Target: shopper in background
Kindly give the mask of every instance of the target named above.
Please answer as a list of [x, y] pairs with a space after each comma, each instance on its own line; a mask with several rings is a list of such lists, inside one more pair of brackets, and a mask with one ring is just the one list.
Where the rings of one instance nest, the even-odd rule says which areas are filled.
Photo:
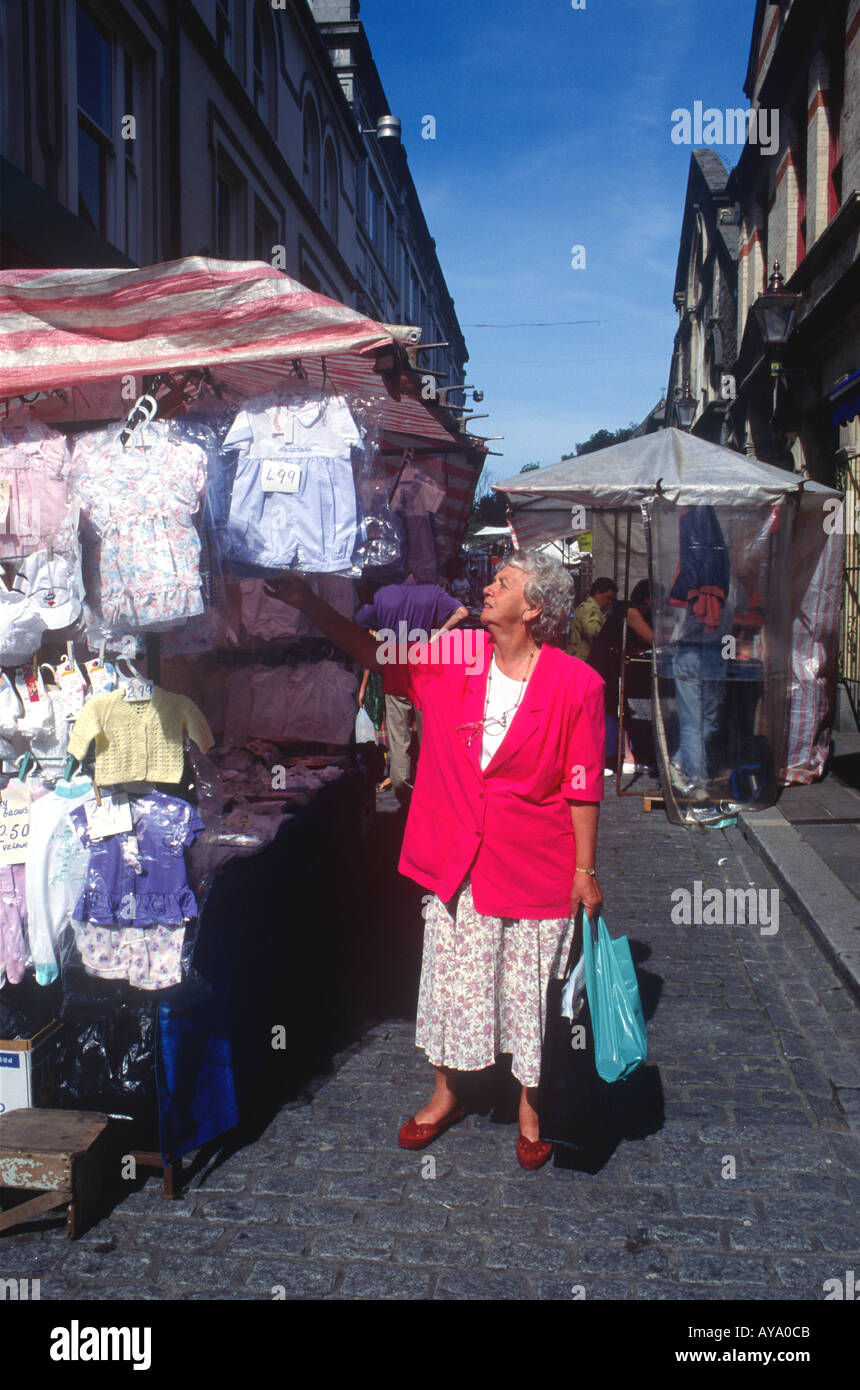
[[472, 601], [471, 588], [464, 559], [459, 559], [454, 566], [454, 575], [449, 586], [451, 595], [460, 603], [470, 607]]
[[568, 650], [571, 655], [588, 662], [592, 642], [602, 628], [617, 596], [617, 585], [612, 578], [602, 577], [595, 580], [590, 589], [590, 596], [575, 609], [570, 626]]
[[596, 916], [602, 900], [595, 864], [604, 741], [603, 685], [595, 671], [561, 651], [569, 622], [571, 581], [562, 564], [536, 550], [514, 551], [485, 589], [481, 621], [488, 635], [479, 634], [471, 652], [442, 634], [440, 659], [431, 661], [429, 647], [410, 652], [407, 662], [382, 666], [373, 638], [320, 600], [300, 579], [287, 573], [267, 587], [271, 593], [296, 607], [360, 664], [382, 670], [386, 689], [397, 689], [420, 704], [424, 719], [422, 754], [404, 837], [399, 870], [432, 892], [427, 908], [416, 1039], [435, 1068], [436, 1089], [430, 1101], [403, 1125], [398, 1141], [403, 1148], [422, 1149], [464, 1115], [458, 1092], [458, 1073], [487, 1069], [501, 1053], [512, 1053], [512, 1073], [521, 1085], [517, 1155], [522, 1168], [537, 1169], [551, 1157], [552, 1145], [542, 1141], [536, 1104], [549, 980], [563, 975], [571, 951], [579, 909]]
[[[468, 616], [468, 609], [434, 583], [422, 582], [423, 574], [409, 574], [403, 584], [390, 584], [378, 590], [372, 602], [359, 608], [355, 616], [356, 623], [373, 631], [388, 630], [398, 641], [401, 631], [425, 633], [427, 639], [434, 631], [444, 631], [455, 626]], [[413, 720], [416, 740], [420, 744], [422, 728], [421, 714], [407, 697], [386, 693], [384, 698], [386, 728], [389, 752], [389, 775], [392, 788], [401, 805], [407, 805], [413, 789], [417, 752], [413, 755]]]

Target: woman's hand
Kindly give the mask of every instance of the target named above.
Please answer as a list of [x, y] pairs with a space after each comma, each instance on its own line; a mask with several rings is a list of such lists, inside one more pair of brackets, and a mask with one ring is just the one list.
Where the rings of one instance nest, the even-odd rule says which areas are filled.
[[575, 917], [581, 905], [587, 916], [595, 919], [601, 912], [603, 900], [598, 880], [595, 876], [582, 872], [575, 872], [573, 884], [571, 903], [571, 917]]
[[291, 606], [301, 608], [303, 601], [312, 591], [306, 581], [296, 574], [289, 572], [284, 572], [274, 579], [265, 581], [264, 586], [264, 592], [269, 596], [277, 599]]

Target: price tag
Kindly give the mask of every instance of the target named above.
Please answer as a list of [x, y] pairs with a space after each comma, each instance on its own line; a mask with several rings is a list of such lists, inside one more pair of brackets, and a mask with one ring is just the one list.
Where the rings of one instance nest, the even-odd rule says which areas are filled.
[[130, 702], [145, 702], [150, 700], [154, 686], [154, 682], [150, 680], [140, 679], [132, 679], [125, 685], [124, 694], [125, 699]]
[[9, 509], [11, 490], [11, 485], [9, 481], [5, 479], [0, 479], [0, 526], [5, 524]]
[[94, 658], [84, 664], [94, 693], [97, 694], [110, 692], [116, 688], [116, 674], [115, 669], [111, 663], [101, 663], [98, 658]]
[[0, 804], [0, 865], [20, 864], [26, 862], [30, 822], [30, 792], [25, 784], [14, 781], [7, 786]]
[[130, 832], [133, 828], [131, 806], [126, 792], [102, 792], [100, 805], [94, 800], [87, 800], [84, 804], [90, 838], [94, 840], [100, 840], [116, 834]]
[[76, 719], [83, 708], [86, 691], [86, 683], [76, 663], [69, 664], [65, 659], [55, 669], [55, 678], [60, 691], [61, 701], [66, 719]]
[[260, 481], [262, 490], [266, 492], [297, 493], [300, 489], [302, 478], [302, 467], [301, 463], [287, 462], [267, 461], [261, 464]]

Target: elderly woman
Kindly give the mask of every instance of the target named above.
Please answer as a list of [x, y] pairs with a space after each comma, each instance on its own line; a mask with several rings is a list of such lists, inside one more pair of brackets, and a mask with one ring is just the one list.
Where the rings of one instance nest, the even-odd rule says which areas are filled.
[[416, 1040], [435, 1068], [435, 1089], [430, 1101], [402, 1126], [400, 1146], [419, 1150], [464, 1116], [457, 1093], [457, 1074], [491, 1067], [499, 1054], [512, 1053], [512, 1072], [521, 1085], [517, 1154], [522, 1167], [536, 1169], [550, 1157], [551, 1145], [542, 1142], [536, 1104], [548, 982], [564, 973], [580, 905], [592, 917], [602, 906], [595, 864], [599, 803], [603, 795], [604, 702], [602, 680], [588, 665], [564, 653], [572, 585], [562, 565], [536, 551], [514, 551], [486, 589], [481, 618], [486, 633], [448, 633], [409, 652], [407, 662], [393, 666], [380, 661], [374, 639], [318, 599], [300, 580], [286, 574], [269, 586], [271, 593], [296, 606], [330, 638], [363, 665], [383, 671], [386, 690], [406, 695], [423, 710], [424, 737], [400, 859], [400, 870], [433, 893], [427, 910]]

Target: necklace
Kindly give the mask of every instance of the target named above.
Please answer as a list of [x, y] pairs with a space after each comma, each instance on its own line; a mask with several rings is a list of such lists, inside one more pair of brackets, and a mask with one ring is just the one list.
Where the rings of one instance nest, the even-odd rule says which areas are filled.
[[491, 660], [488, 675], [483, 717], [473, 723], [457, 726], [457, 732], [468, 730], [469, 734], [466, 747], [470, 747], [479, 729], [488, 730], [492, 734], [498, 732], [498, 728], [506, 730], [510, 718], [514, 715], [522, 700], [529, 675], [532, 662], [538, 650], [534, 647], [529, 655], [525, 671], [521, 680], [520, 690], [515, 703], [499, 715], [488, 716], [493, 671], [495, 660]]
[[507, 729], [509, 721], [513, 717], [521, 702], [523, 697], [531, 666], [535, 653], [533, 649], [529, 656], [525, 671], [521, 679], [520, 688], [518, 695], [513, 705], [504, 710], [500, 714], [492, 716], [488, 715], [491, 697], [493, 675], [495, 660], [491, 661], [488, 677], [483, 719], [482, 723], [485, 732], [496, 733], [500, 727], [503, 731]]

